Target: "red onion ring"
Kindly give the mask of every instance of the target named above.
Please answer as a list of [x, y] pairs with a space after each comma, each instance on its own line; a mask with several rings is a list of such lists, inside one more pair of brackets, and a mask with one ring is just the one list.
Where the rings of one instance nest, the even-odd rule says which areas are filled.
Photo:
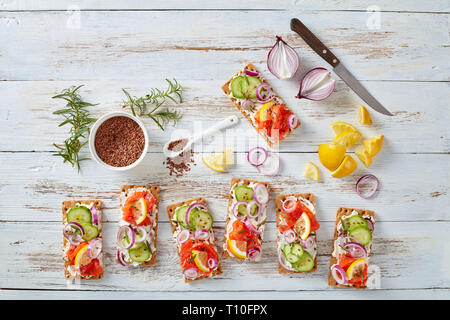
[[184, 275], [186, 278], [191, 280], [194, 279], [198, 277], [198, 273], [197, 269], [193, 268], [189, 268], [184, 271]]
[[[307, 73], [302, 80], [300, 86], [299, 92], [296, 98], [304, 98], [315, 101], [319, 101], [324, 99], [331, 95], [334, 90], [336, 81], [331, 78], [331, 73], [327, 69], [323, 68], [314, 68]], [[316, 87], [325, 80], [329, 82], [324, 86]]]
[[73, 234], [75, 235], [70, 235], [65, 238], [69, 241], [69, 242], [71, 245], [78, 246], [83, 240], [81, 236], [77, 234]]
[[[248, 162], [253, 166], [257, 167], [263, 165], [266, 160], [268, 156], [267, 150], [261, 147], [254, 147], [248, 152], [247, 157]], [[256, 160], [255, 158], [256, 155]]]
[[255, 185], [254, 190], [254, 198], [257, 203], [262, 205], [267, 203], [269, 200], [269, 194], [268, 190], [265, 185], [259, 183]]
[[210, 257], [208, 260], [208, 267], [213, 270], [217, 268], [218, 264], [218, 260], [213, 257]]
[[268, 156], [265, 162], [261, 165], [257, 167], [258, 172], [264, 175], [275, 175], [278, 173], [280, 166], [280, 159], [278, 155], [272, 152], [268, 152]]
[[242, 204], [243, 205], [248, 206], [248, 203], [245, 201], [238, 201], [240, 202], [236, 202], [232, 209], [232, 213], [235, 218], [239, 220], [243, 219], [244, 217], [238, 211], [238, 206]]
[[305, 240], [302, 240], [301, 243], [303, 248], [307, 249], [312, 247], [315, 243], [315, 241], [314, 237], [310, 236]]
[[251, 223], [249, 220], [250, 219], [245, 218], [247, 219], [244, 219], [244, 223], [248, 230], [252, 232], [253, 233], [258, 235], [261, 234], [261, 231], [257, 230]]
[[103, 246], [102, 240], [100, 238], [96, 238], [92, 240], [91, 240], [88, 246], [87, 251], [88, 256], [92, 259], [93, 259], [97, 258], [100, 254], [102, 250]]
[[257, 77], [259, 74], [258, 72], [251, 70], [246, 69], [245, 72], [246, 75], [253, 76]]
[[202, 209], [206, 209], [206, 206], [202, 203], [198, 202], [194, 202], [196, 203], [191, 204], [188, 209], [185, 215], [185, 222], [187, 226], [190, 226], [190, 215], [193, 209], [199, 207]]
[[347, 277], [346, 273], [342, 267], [336, 264], [331, 267], [331, 272], [333, 277], [337, 283], [342, 285], [347, 283]]
[[[139, 243], [142, 242], [146, 239], [147, 233], [147, 232], [144, 227], [140, 226], [136, 226], [135, 228], [134, 226], [135, 238], [135, 243]], [[138, 238], [136, 235], [136, 231], [138, 231], [141, 235], [139, 239]]]
[[124, 261], [122, 252], [121, 252], [119, 248], [117, 251], [116, 258], [117, 256], [117, 259], [121, 265], [125, 266], [128, 264]]
[[[264, 83], [259, 84], [256, 89], [256, 96], [259, 101], [264, 103], [269, 101], [272, 100], [273, 96], [273, 94], [268, 84], [263, 82]], [[264, 95], [263, 95], [262, 90], [266, 90], [268, 92]]]
[[[377, 177], [371, 174], [367, 174], [369, 175], [365, 175], [358, 179], [358, 181], [356, 183], [355, 189], [358, 195], [363, 198], [366, 199], [372, 198], [376, 193], [378, 189], [380, 183]], [[375, 182], [375, 184], [371, 191], [367, 194], [364, 194], [360, 192], [360, 187], [362, 183], [370, 180], [371, 180]]]
[[298, 123], [298, 118], [293, 114], [291, 114], [288, 118], [288, 125], [290, 129], [295, 129], [297, 127]]
[[281, 265], [286, 269], [291, 271], [295, 271], [295, 270], [292, 266], [287, 260], [286, 262], [286, 258], [282, 250], [278, 250], [278, 258]]
[[93, 224], [98, 225], [99, 220], [98, 218], [98, 214], [97, 210], [95, 206], [94, 206], [89, 210], [91, 211], [92, 219]]
[[250, 248], [247, 252], [247, 259], [251, 260], [253, 261], [258, 259], [261, 255], [261, 250], [258, 248]]
[[250, 110], [254, 108], [254, 102], [250, 100], [247, 99], [245, 100], [241, 103], [241, 107], [245, 110]]
[[[297, 205], [297, 200], [295, 197], [291, 196], [284, 200], [282, 204], [282, 208], [285, 213], [290, 213], [294, 211], [296, 209]], [[293, 203], [293, 205], [288, 205], [291, 203]]]
[[[246, 213], [247, 217], [255, 219], [253, 218], [255, 218], [259, 216], [261, 212], [261, 205], [259, 205], [255, 200], [251, 200], [253, 201], [248, 202], [247, 207], [247, 211]], [[255, 214], [253, 216], [251, 213], [252, 207], [256, 204], [257, 206], [257, 210]]]
[[70, 233], [68, 232], [73, 228], [78, 229], [79, 232], [80, 230], [81, 237], [83, 237], [85, 233], [85, 231], [83, 227], [79, 223], [75, 222], [68, 222], [70, 223], [66, 223], [64, 227], [63, 233], [66, 238], [70, 236], [73, 236], [77, 234], [77, 231]]
[[[130, 249], [135, 243], [135, 234], [133, 228], [129, 227], [131, 226], [124, 226], [120, 227], [119, 230], [117, 239], [117, 243], [120, 248], [125, 249]], [[123, 242], [122, 244], [123, 236], [126, 231], [128, 238], [130, 241], [130, 243], [128, 247], [124, 247]]]
[[374, 224], [370, 218], [365, 218], [365, 219], [367, 222], [369, 226], [370, 231], [373, 232], [374, 230]]
[[292, 230], [287, 230], [282, 234], [284, 238], [284, 240], [288, 243], [293, 243], [297, 237], [297, 235], [295, 231], [291, 229]]
[[358, 243], [354, 242], [346, 242], [343, 247], [353, 258], [357, 259], [366, 258], [367, 256], [367, 251], [365, 248], [365, 247]]
[[196, 230], [194, 234], [194, 238], [197, 240], [205, 240], [209, 238], [210, 234], [210, 232], [206, 229], [198, 229], [200, 230]]
[[181, 231], [180, 231], [177, 236], [177, 240], [179, 244], [183, 244], [184, 243], [190, 238], [190, 234], [189, 230], [185, 229]]

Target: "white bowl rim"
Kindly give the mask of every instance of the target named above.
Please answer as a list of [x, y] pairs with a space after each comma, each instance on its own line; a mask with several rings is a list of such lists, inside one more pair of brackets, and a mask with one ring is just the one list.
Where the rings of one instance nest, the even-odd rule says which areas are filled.
[[[113, 111], [102, 116], [97, 120], [91, 128], [89, 136], [89, 149], [92, 156], [96, 162], [105, 167], [115, 171], [125, 171], [133, 168], [137, 166], [143, 160], [147, 153], [148, 149], [149, 142], [148, 133], [144, 125], [140, 119], [133, 115], [129, 113], [121, 111]], [[145, 142], [144, 148], [140, 157], [133, 163], [127, 166], [122, 167], [118, 167], [112, 166], [106, 163], [100, 159], [96, 152], [95, 147], [95, 136], [97, 131], [101, 124], [107, 120], [117, 116], [124, 116], [129, 118], [135, 121], [139, 125], [142, 130], [144, 134]]]

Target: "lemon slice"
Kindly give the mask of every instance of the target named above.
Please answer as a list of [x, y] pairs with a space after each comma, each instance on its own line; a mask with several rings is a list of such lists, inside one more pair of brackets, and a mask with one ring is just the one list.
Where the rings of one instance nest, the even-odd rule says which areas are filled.
[[349, 132], [345, 132], [335, 137], [336, 138], [332, 141], [336, 144], [339, 145], [341, 145], [347, 148], [352, 146], [353, 145], [361, 138], [361, 134], [359, 132], [355, 132], [351, 131]]
[[222, 153], [224, 165], [226, 166], [230, 166], [234, 164], [234, 153], [232, 149], [228, 149]]
[[358, 120], [361, 124], [366, 125], [372, 125], [372, 121], [369, 113], [366, 108], [362, 105], [361, 104], [358, 113]]
[[308, 161], [304, 169], [303, 174], [303, 175], [309, 179], [317, 181], [319, 181], [320, 175], [318, 167], [313, 163], [310, 161]]
[[342, 162], [345, 156], [346, 151], [345, 147], [339, 145], [327, 144], [319, 145], [318, 150], [319, 158], [321, 162], [328, 170], [333, 171], [337, 169]]
[[371, 164], [372, 162], [372, 158], [369, 153], [367, 149], [363, 148], [356, 150], [355, 153], [360, 160], [364, 165], [367, 169]]
[[347, 270], [347, 278], [350, 280], [356, 276], [360, 275], [362, 271], [366, 264], [366, 258], [362, 258], [355, 261], [351, 264]]
[[383, 144], [384, 135], [379, 135], [381, 136], [375, 136], [368, 139], [363, 140], [363, 144], [368, 151], [371, 157], [375, 156], [381, 149]]
[[227, 245], [228, 243], [228, 249], [238, 258], [242, 259], [246, 259], [246, 253], [247, 245], [245, 241], [232, 240], [228, 240]]
[[339, 178], [344, 177], [349, 175], [357, 168], [357, 164], [353, 157], [349, 156], [351, 155], [345, 155], [344, 159], [337, 169], [333, 172], [331, 174], [332, 177]]
[[311, 223], [308, 215], [304, 213], [297, 219], [297, 220], [294, 226], [295, 230], [302, 240], [306, 240], [308, 237], [310, 233], [311, 229]]
[[75, 258], [74, 263], [75, 267], [79, 269], [80, 267], [85, 265], [89, 263], [91, 260], [88, 255], [87, 252], [88, 246], [90, 245], [86, 244], [78, 251], [78, 252]]
[[267, 115], [267, 111], [276, 103], [273, 101], [271, 101], [266, 103], [261, 107], [260, 112], [260, 121], [264, 121], [268, 118]]
[[216, 153], [202, 156], [202, 160], [206, 166], [212, 170], [218, 172], [225, 172], [226, 168], [226, 167], [230, 166], [234, 164], [234, 153], [232, 149], [230, 149], [220, 153]]
[[356, 128], [350, 124], [345, 122], [334, 122], [330, 124], [333, 130], [337, 136], [347, 132], [358, 132]]
[[147, 205], [145, 200], [143, 196], [142, 198], [141, 198], [135, 202], [132, 208], [132, 213], [137, 225], [138, 225], [144, 221], [146, 219], [147, 215]]
[[210, 270], [208, 266], [208, 256], [207, 252], [194, 250], [193, 249], [192, 254], [194, 257], [194, 262], [195, 264], [199, 269], [200, 270], [204, 272], [209, 272]]

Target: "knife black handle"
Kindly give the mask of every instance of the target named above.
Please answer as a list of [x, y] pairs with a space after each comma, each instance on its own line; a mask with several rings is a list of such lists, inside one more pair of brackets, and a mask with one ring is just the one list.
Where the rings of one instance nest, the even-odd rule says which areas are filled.
[[292, 18], [290, 24], [291, 30], [299, 34], [306, 43], [318, 54], [333, 67], [336, 67], [340, 62], [338, 58], [320, 41], [298, 18]]

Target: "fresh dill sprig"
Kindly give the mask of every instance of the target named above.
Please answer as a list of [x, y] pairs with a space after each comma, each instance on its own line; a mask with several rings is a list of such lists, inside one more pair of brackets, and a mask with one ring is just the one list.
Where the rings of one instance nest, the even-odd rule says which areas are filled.
[[55, 144], [54, 145], [59, 151], [52, 155], [62, 157], [66, 163], [67, 162], [71, 163], [73, 167], [77, 166], [78, 171], [80, 171], [80, 162], [90, 158], [80, 158], [79, 153], [80, 149], [87, 144], [88, 140], [87, 140], [90, 128], [90, 124], [96, 121], [96, 119], [90, 117], [89, 112], [86, 107], [97, 105], [83, 101], [78, 92], [77, 92], [83, 85], [77, 87], [73, 86], [64, 90], [58, 95], [51, 97], [54, 99], [64, 99], [67, 103], [64, 109], [57, 110], [52, 114], [61, 115], [66, 119], [61, 123], [60, 122], [59, 127], [69, 124], [71, 125], [70, 133], [70, 137], [65, 140], [63, 144], [59, 145]]
[[123, 108], [129, 107], [134, 116], [147, 117], [151, 118], [162, 130], [164, 130], [164, 126], [170, 123], [176, 124], [181, 119], [181, 115], [176, 111], [167, 109], [161, 110], [157, 110], [168, 100], [170, 100], [177, 104], [182, 102], [182, 90], [181, 86], [175, 78], [173, 81], [166, 79], [168, 86], [164, 91], [157, 88], [150, 89], [150, 93], [142, 97], [132, 97], [124, 88], [122, 90], [128, 99], [123, 101]]

